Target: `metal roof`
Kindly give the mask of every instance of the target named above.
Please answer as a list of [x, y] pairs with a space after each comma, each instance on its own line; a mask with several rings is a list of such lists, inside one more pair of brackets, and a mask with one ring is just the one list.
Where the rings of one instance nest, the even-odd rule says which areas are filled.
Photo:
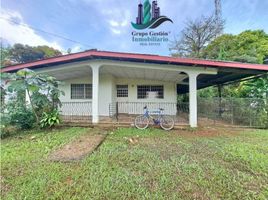
[[[207, 60], [187, 58], [177, 58], [173, 57], [143, 54], [131, 53], [113, 52], [93, 50], [88, 50], [88, 51], [55, 57], [45, 59], [32, 62], [8, 66], [2, 69], [1, 68], [1, 72], [15, 72], [19, 70], [24, 68], [35, 69], [54, 66], [69, 63], [81, 61], [98, 59], [111, 60], [123, 61], [132, 62], [139, 62], [160, 64], [179, 65], [201, 67], [210, 67], [218, 69], [218, 75], [200, 75], [198, 78], [198, 88], [204, 88], [212, 85], [221, 84], [232, 81], [238, 80], [240, 79], [267, 73], [268, 71], [268, 65], [242, 63], [236, 62], [217, 61], [213, 60]], [[181, 86], [177, 88], [179, 93], [184, 93], [188, 91], [188, 86]]]

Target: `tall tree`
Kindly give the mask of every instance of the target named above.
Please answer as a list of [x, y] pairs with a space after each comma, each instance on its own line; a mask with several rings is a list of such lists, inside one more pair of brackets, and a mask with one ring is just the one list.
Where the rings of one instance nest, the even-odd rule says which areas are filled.
[[182, 30], [181, 34], [178, 39], [177, 37], [171, 44], [170, 50], [171, 50], [173, 56], [193, 57], [197, 57], [197, 58], [201, 57], [201, 53], [204, 48], [214, 39], [220, 34], [221, 34], [224, 28], [224, 21], [218, 19], [217, 20], [213, 14], [212, 16], [206, 17], [203, 16], [199, 19], [194, 21], [189, 19], [186, 23], [186, 27]]
[[[209, 59], [213, 59], [242, 62], [263, 64], [267, 58], [268, 52], [268, 34], [261, 30], [247, 30], [237, 35], [225, 34], [218, 37], [213, 41], [203, 50], [202, 54], [202, 58]], [[247, 81], [226, 86], [224, 86], [223, 91], [223, 96], [226, 97], [253, 98], [268, 98], [267, 92], [268, 78], [266, 75], [261, 78], [255, 79]], [[199, 94], [203, 96], [211, 96], [212, 89], [208, 88], [201, 91]], [[217, 92], [214, 88], [214, 96], [217, 96]]]
[[14, 45], [13, 45], [9, 52], [10, 56], [10, 59], [12, 63], [24, 63], [42, 59], [60, 55], [62, 55], [62, 53], [60, 51], [47, 46], [40, 46], [34, 47], [27, 45], [20, 44], [16, 44]]
[[243, 32], [238, 35], [225, 34], [218, 37], [207, 46], [203, 51], [201, 57], [208, 59], [214, 59], [234, 61], [263, 64], [268, 53], [268, 34], [261, 30], [257, 30], [253, 31], [252, 30], [248, 30]]

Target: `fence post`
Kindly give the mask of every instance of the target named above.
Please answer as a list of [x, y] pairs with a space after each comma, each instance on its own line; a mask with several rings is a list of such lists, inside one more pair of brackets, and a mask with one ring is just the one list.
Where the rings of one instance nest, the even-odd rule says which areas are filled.
[[233, 126], [234, 124], [234, 106], [233, 99], [231, 97], [231, 102], [232, 112], [232, 116], [231, 114], [232, 118], [231, 120], [233, 121], [231, 122]]
[[117, 123], [118, 121], [118, 102], [116, 102], [116, 115], [115, 113], [116, 117]]

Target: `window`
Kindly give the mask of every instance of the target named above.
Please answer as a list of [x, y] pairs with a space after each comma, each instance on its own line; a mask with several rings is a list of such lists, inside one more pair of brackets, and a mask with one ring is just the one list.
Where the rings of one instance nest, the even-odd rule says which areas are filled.
[[117, 85], [117, 97], [128, 97], [128, 85]]
[[137, 88], [137, 95], [138, 99], [144, 99], [149, 98], [147, 97], [151, 94], [149, 93], [155, 93], [156, 95], [155, 99], [156, 98], [158, 98], [163, 99], [164, 97], [164, 86], [158, 85], [138, 85]]
[[92, 84], [71, 84], [71, 99], [92, 99]]

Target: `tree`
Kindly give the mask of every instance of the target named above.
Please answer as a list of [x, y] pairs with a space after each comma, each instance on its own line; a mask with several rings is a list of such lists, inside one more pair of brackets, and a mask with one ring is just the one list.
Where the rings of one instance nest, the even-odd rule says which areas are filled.
[[31, 70], [27, 69], [23, 69], [14, 74], [3, 74], [3, 78], [8, 80], [9, 82], [8, 92], [12, 94], [16, 94], [15, 102], [19, 103], [19, 107], [23, 107], [27, 105], [25, 105], [25, 91], [28, 96], [31, 108], [37, 122], [40, 122], [40, 118], [44, 112], [51, 112], [58, 109], [59, 104], [60, 106], [60, 101], [59, 99], [60, 95], [65, 94], [60, 90], [58, 88], [60, 82], [55, 80], [55, 78], [47, 75], [42, 74], [38, 74]]
[[44, 45], [42, 46], [33, 47], [33, 49], [38, 50], [36, 51], [40, 51], [44, 53], [44, 58], [48, 58], [62, 55], [62, 53], [60, 51], [48, 46]]
[[201, 58], [212, 59], [217, 59], [222, 60], [235, 61], [251, 63], [256, 63], [263, 64], [268, 53], [268, 34], [261, 30], [256, 30], [254, 31], [248, 30], [243, 32], [238, 35], [225, 34], [220, 36], [213, 41], [203, 50]]
[[[247, 30], [237, 35], [225, 34], [218, 37], [209, 44], [203, 51], [201, 57], [207, 59], [212, 59], [232, 61], [236, 61], [250, 63], [256, 63], [263, 64], [268, 54], [268, 34], [261, 30]], [[254, 79], [253, 80], [234, 84], [224, 87], [223, 92], [224, 96], [229, 97], [239, 97], [243, 98], [247, 97], [252, 98], [252, 97], [259, 98], [264, 96], [256, 93], [258, 91], [264, 91], [267, 89], [264, 84], [258, 84], [261, 83], [267, 83], [267, 79], [265, 76], [264, 78]], [[203, 91], [202, 94], [207, 93]]]
[[34, 47], [27, 45], [20, 44], [16, 44], [12, 46], [9, 52], [9, 56], [12, 63], [24, 63], [42, 59], [51, 57], [56, 56], [62, 55], [62, 53], [60, 51], [47, 46], [40, 46]]
[[11, 64], [10, 60], [9, 62], [10, 58], [10, 47], [3, 47], [1, 42], [0, 54], [0, 58], [1, 60], [0, 64], [0, 68], [4, 68], [3, 67]]
[[193, 57], [197, 57], [197, 58], [201, 57], [201, 53], [204, 48], [223, 31], [224, 25], [224, 21], [217, 19], [213, 16], [207, 17], [202, 16], [200, 19], [194, 21], [190, 20], [189, 19], [186, 23], [186, 27], [182, 30], [181, 35], [180, 37], [171, 43], [171, 47], [170, 50], [172, 51], [172, 55], [174, 56]]

